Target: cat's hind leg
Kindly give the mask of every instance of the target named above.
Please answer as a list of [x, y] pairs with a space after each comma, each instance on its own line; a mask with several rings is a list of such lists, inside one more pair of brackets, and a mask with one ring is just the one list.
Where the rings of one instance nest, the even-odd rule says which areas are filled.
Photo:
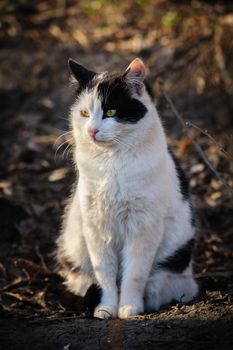
[[144, 299], [146, 311], [154, 311], [158, 310], [161, 306], [169, 304], [173, 301], [181, 302], [186, 303], [190, 301], [197, 296], [198, 292], [198, 286], [192, 275], [192, 269], [191, 264], [181, 273], [177, 273], [164, 269], [158, 269], [153, 272], [150, 277], [148, 281], [146, 286]]
[[171, 303], [172, 301], [183, 302], [190, 302], [198, 293], [198, 286], [193, 277], [192, 266], [192, 250], [195, 240], [195, 228], [193, 224], [192, 215], [189, 202], [182, 201], [175, 211], [171, 211], [165, 219], [165, 229], [162, 243], [156, 255], [150, 275], [146, 285], [144, 297], [145, 307], [148, 310], [158, 310], [163, 305]]

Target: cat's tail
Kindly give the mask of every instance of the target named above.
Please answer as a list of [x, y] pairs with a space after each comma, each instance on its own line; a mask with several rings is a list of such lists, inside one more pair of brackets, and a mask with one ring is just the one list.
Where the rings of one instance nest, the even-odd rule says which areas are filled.
[[68, 290], [76, 295], [83, 297], [85, 296], [87, 291], [91, 285], [95, 283], [94, 277], [83, 268], [79, 266], [75, 266], [63, 255], [59, 254], [59, 257], [57, 254], [56, 258], [57, 262], [56, 267], [56, 272], [65, 280], [64, 283]]

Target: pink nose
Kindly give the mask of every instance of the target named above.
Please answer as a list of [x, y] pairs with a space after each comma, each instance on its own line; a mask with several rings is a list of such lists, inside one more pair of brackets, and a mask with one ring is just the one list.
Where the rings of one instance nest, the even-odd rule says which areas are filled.
[[96, 135], [97, 134], [99, 130], [97, 129], [89, 129], [88, 131], [89, 135], [95, 139]]

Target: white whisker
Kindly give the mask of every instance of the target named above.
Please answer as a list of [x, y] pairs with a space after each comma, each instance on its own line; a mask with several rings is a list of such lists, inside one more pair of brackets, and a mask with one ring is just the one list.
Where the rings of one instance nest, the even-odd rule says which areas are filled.
[[132, 147], [132, 145], [124, 141], [119, 137], [115, 136], [113, 139], [115, 140], [113, 141], [117, 141], [115, 142], [122, 146], [129, 148], [128, 149]]
[[73, 142], [73, 138], [71, 138], [65, 141], [61, 144], [59, 145], [55, 152], [54, 158], [56, 163], [57, 158], [57, 154], [58, 152], [61, 148], [63, 146], [67, 143], [68, 143], [68, 146], [72, 146]]
[[72, 145], [68, 144], [63, 152], [62, 157], [63, 160], [65, 157], [66, 152], [70, 149], [68, 148], [71, 148]]
[[54, 143], [54, 145], [55, 147], [58, 142], [62, 137], [66, 137], [66, 135], [72, 134], [72, 131], [68, 131], [59, 136], [58, 137]]

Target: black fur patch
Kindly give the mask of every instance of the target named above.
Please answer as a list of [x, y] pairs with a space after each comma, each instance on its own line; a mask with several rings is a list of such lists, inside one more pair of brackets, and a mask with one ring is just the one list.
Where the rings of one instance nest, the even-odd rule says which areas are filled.
[[87, 69], [75, 61], [71, 59], [68, 60], [68, 65], [71, 72], [76, 79], [77, 81], [78, 86], [77, 87], [77, 94], [79, 94], [82, 90], [88, 86], [88, 85], [96, 75], [96, 73]]
[[169, 152], [172, 157], [173, 160], [175, 164], [176, 169], [180, 184], [180, 190], [182, 194], [184, 199], [187, 200], [189, 199], [189, 183], [183, 170], [178, 160], [171, 150], [169, 148]]
[[159, 268], [167, 269], [175, 273], [182, 273], [188, 266], [191, 260], [192, 256], [192, 250], [195, 240], [191, 239], [184, 245], [174, 252], [174, 255], [168, 257], [163, 261], [158, 263], [157, 266]]
[[108, 118], [106, 115], [107, 110], [116, 109], [116, 117], [113, 118], [118, 122], [123, 123], [136, 123], [142, 118], [143, 118], [147, 111], [147, 107], [138, 100], [132, 97], [130, 90], [125, 80], [120, 76], [108, 76], [104, 81], [99, 84], [98, 88], [102, 101], [102, 107], [104, 112], [103, 119]]

